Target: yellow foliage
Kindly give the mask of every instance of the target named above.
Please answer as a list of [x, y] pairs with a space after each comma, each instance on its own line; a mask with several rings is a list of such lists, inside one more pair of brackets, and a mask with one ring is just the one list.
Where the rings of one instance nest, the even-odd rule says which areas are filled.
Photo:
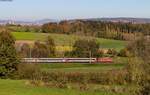
[[71, 46], [56, 46], [56, 51], [61, 52], [72, 51], [73, 49], [73, 47]]

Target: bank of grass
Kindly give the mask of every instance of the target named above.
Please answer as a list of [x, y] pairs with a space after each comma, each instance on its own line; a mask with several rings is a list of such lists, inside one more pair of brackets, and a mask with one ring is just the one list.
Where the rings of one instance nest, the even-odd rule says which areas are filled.
[[[88, 91], [73, 90], [69, 89], [62, 89], [54, 88], [42, 87], [30, 86], [26, 86], [24, 85], [26, 81], [24, 80], [0, 80], [0, 95], [127, 95], [126, 93], [122, 94], [118, 93], [112, 93], [105, 91], [100, 92]], [[112, 85], [111, 87], [113, 87]]]
[[100, 63], [96, 64], [92, 64], [88, 63], [84, 64], [78, 63], [80, 64], [76, 63], [78, 64], [63, 63], [65, 64], [34, 64], [35, 66], [39, 68], [43, 71], [50, 72], [102, 72], [112, 70], [119, 70], [123, 69], [125, 65], [123, 64], [104, 64]]
[[[23, 32], [12, 32], [12, 33], [16, 38], [16, 40], [38, 40], [43, 41], [47, 39], [45, 38], [49, 35], [54, 38], [55, 41], [57, 46], [69, 46], [74, 45], [72, 44], [76, 41], [74, 40], [81, 39], [91, 39], [91, 37], [88, 37], [76, 35], [69, 35], [61, 34], [45, 33], [39, 33]], [[119, 50], [124, 48], [126, 44], [126, 42], [124, 41], [114, 40], [99, 38], [95, 38], [99, 41], [97, 42], [100, 42], [100, 48], [103, 49], [115, 49]]]

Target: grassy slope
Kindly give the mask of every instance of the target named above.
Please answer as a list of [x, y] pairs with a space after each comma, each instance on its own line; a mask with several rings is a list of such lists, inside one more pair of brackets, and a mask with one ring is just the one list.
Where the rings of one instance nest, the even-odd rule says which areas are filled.
[[34, 64], [43, 71], [54, 72], [99, 72], [111, 70], [116, 70], [121, 69], [125, 66], [122, 64]]
[[[38, 87], [30, 87], [24, 86], [24, 82], [26, 81], [18, 80], [0, 80], [0, 95], [122, 95], [124, 94], [111, 93], [105, 92], [99, 92], [83, 91], [72, 90], [66, 89], [58, 89], [54, 88]], [[125, 93], [124, 95], [127, 95]]]
[[[57, 34], [50, 34], [46, 33], [48, 34], [44, 33], [46, 34], [42, 33], [35, 33], [19, 32], [12, 32], [14, 36], [15, 36], [17, 40], [39, 40], [44, 41], [48, 35], [49, 35], [55, 39], [56, 43], [56, 45], [61, 46], [67, 46], [71, 45], [71, 43], [75, 42], [75, 40], [83, 38], [86, 39], [90, 39], [90, 37], [83, 37], [75, 35], [71, 35]], [[97, 39], [101, 44], [100, 48], [101, 47], [103, 49], [107, 49], [112, 48], [120, 50], [121, 49], [125, 47], [126, 43], [127, 42], [115, 40], [104, 39], [102, 38], [97, 38]]]

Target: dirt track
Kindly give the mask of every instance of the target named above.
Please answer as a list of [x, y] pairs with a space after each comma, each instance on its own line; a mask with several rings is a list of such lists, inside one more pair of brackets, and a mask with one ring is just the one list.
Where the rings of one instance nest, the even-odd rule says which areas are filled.
[[[34, 44], [35, 42], [36, 41], [28, 40], [18, 40], [14, 43], [19, 44]], [[42, 42], [40, 43], [44, 43], [46, 42]]]

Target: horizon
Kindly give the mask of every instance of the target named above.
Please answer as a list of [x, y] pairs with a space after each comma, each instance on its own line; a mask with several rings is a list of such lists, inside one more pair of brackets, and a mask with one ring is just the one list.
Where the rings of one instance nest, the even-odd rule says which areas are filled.
[[81, 18], [67, 19], [56, 19], [46, 18], [34, 20], [24, 19], [20, 20], [22, 19], [19, 20], [15, 19], [1, 19], [0, 17], [0, 20], [8, 21], [6, 20], [15, 21], [21, 21], [30, 22], [34, 22], [42, 20], [54, 20], [58, 21], [69, 20], [83, 20], [90, 19], [88, 20], [93, 19], [106, 19], [104, 18], [108, 19], [112, 18], [111, 19], [113, 18], [114, 19], [122, 18], [120, 19], [150, 19], [150, 18], [145, 18], [147, 17], [143, 18], [145, 17], [100, 17], [98, 18]]
[[66, 2], [66, 0], [44, 0], [46, 1], [41, 0], [37, 1], [31, 0], [21, 0], [23, 1], [17, 0], [0, 0], [0, 6], [1, 4], [0, 10], [1, 12], [0, 19], [20, 21], [20, 20], [27, 21], [33, 21], [45, 19], [55, 19], [59, 20], [78, 19], [98, 18], [116, 18], [120, 17], [125, 18], [150, 18], [150, 14], [149, 11], [150, 7], [149, 5], [150, 1], [146, 0], [138, 1], [140, 0], [128, 0], [124, 1], [120, 0], [110, 0], [109, 2], [105, 0], [92, 0], [94, 1], [88, 0], [81, 0], [83, 1], [77, 0], [71, 0]]

